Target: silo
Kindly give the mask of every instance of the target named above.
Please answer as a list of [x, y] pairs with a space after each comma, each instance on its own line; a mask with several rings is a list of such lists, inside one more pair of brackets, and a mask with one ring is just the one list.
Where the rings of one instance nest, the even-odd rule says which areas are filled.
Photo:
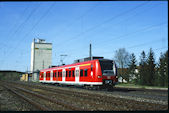
[[52, 43], [45, 43], [47, 42], [43, 39], [36, 39], [36, 40], [34, 39], [33, 43], [32, 41], [31, 50], [31, 72], [33, 73], [32, 76], [32, 81], [38, 81], [39, 79], [39, 70], [47, 68], [50, 66], [51, 66], [52, 62]]

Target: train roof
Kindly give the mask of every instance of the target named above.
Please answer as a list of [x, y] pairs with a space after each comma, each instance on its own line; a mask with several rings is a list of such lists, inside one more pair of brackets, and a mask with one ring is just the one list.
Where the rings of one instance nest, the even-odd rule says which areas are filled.
[[97, 61], [112, 61], [114, 60], [106, 59], [93, 59], [95, 60], [90, 60], [82, 62], [72, 63], [74, 64], [62, 65], [53, 67], [45, 69], [39, 70], [42, 71], [46, 71], [55, 69], [60, 68], [72, 66], [78, 65], [86, 63], [89, 63]]
[[40, 71], [44, 71], [51, 70], [55, 69], [59, 67], [59, 68], [72, 66], [76, 65], [80, 65], [81, 64], [93, 62], [98, 61], [98, 59], [94, 59], [96, 60], [92, 60], [81, 62], [71, 64], [58, 66], [50, 68], [40, 70]]

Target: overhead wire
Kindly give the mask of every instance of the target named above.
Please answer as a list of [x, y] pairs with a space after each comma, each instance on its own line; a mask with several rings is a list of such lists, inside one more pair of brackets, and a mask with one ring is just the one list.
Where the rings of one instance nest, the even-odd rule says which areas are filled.
[[[107, 41], [106, 39], [106, 42], [111, 42], [113, 40], [114, 41], [116, 39], [124, 38], [125, 37], [132, 34], [136, 33], [140, 32], [138, 33], [143, 32], [155, 26], [159, 26], [167, 24], [167, 22], [161, 22], [163, 23], [154, 24], [150, 26], [146, 27], [142, 28], [144, 29], [136, 30], [136, 31], [125, 34], [118, 37], [116, 37], [112, 39]], [[104, 41], [102, 41], [102, 47], [101, 45], [102, 48], [110, 45], [111, 44], [106, 44], [108, 43], [104, 44]]]
[[120, 13], [116, 15], [111, 17], [112, 18], [107, 19], [104, 21], [90, 28], [83, 32], [78, 34], [79, 35], [73, 36], [73, 37], [69, 39], [69, 41], [67, 41], [67, 39], [62, 42], [61, 42], [57, 44], [64, 43], [65, 44], [69, 42], [70, 44], [70, 41], [71, 41], [78, 38], [82, 35], [88, 32], [90, 32], [95, 29], [99, 27], [97, 26], [100, 26], [113, 20], [119, 18], [119, 17], [131, 12], [138, 8], [143, 6], [148, 3], [150, 2], [145, 2], [143, 3], [142, 3], [138, 5], [135, 7], [131, 8], [128, 10]]
[[69, 41], [65, 40], [62, 42], [59, 43], [66, 43], [71, 41], [75, 39], [80, 37], [82, 35], [88, 32], [90, 32], [95, 29], [99, 27], [97, 26], [100, 26], [113, 20], [128, 13], [144, 5], [148, 3], [149, 2], [145, 2], [141, 4], [140, 4], [135, 7], [128, 10], [120, 13], [115, 16], [111, 17], [112, 18], [107, 19], [101, 23], [98, 24], [92, 27], [81, 33], [80, 33], [77, 35], [70, 38]]
[[[104, 44], [104, 46], [101, 47], [104, 47], [109, 46], [111, 41], [118, 40], [130, 35], [132, 35], [136, 33], [139, 33], [144, 32], [154, 27], [160, 26], [163, 25], [167, 25], [167, 22], [161, 22], [161, 23], [150, 25], [152, 26], [145, 27], [141, 29], [137, 30], [133, 32], [130, 32], [120, 36], [113, 38], [110, 40], [108, 40], [102, 41], [102, 44]], [[109, 44], [106, 44], [106, 45], [103, 43], [107, 42], [105, 43], [109, 42]]]
[[[32, 29], [33, 29], [37, 26], [35, 24], [34, 27], [32, 27], [31, 32], [33, 30]], [[85, 32], [88, 31], [87, 29]], [[31, 33], [30, 32], [28, 33], [27, 34]], [[27, 35], [24, 36], [27, 37]], [[16, 49], [15, 47], [14, 51]], [[38, 25], [38, 24], [37, 23], [37, 25]], [[94, 28], [94, 27], [93, 26], [93, 28]]]
[[38, 4], [38, 6], [34, 7], [25, 20], [25, 21], [22, 22], [17, 28], [11, 36], [10, 40], [12, 40], [16, 35], [19, 30], [25, 26], [25, 25], [33, 15], [38, 9], [39, 8], [41, 4]]
[[[29, 32], [26, 34], [25, 35], [23, 39], [22, 37], [20, 41], [18, 41], [17, 45], [18, 45], [24, 40], [28, 37], [28, 36], [33, 30], [41, 21], [48, 13], [55, 4], [54, 2], [52, 5], [51, 3], [51, 5], [46, 11], [38, 20], [32, 27], [30, 31], [29, 29]], [[12, 50], [11, 54], [16, 50], [18, 46], [16, 46], [13, 48], [13, 52]]]
[[[38, 7], [34, 7], [32, 11], [31, 10], [31, 14], [30, 12], [29, 14], [25, 20], [26, 21], [24, 21], [18, 26], [16, 30], [15, 29], [12, 35], [11, 34], [11, 38], [12, 39], [8, 40], [8, 45], [11, 45], [9, 42], [13, 39], [16, 34], [21, 28], [22, 27], [24, 26], [27, 21], [28, 23], [28, 20], [32, 17], [33, 13], [37, 10], [39, 6], [38, 4]], [[27, 6], [23, 13], [24, 15], [25, 12], [29, 7]], [[7, 50], [6, 53], [11, 53], [10, 52], [8, 48], [8, 52]], [[1, 66], [4, 62], [4, 59], [2, 63]], [[9, 35], [7, 36], [10, 36], [10, 32]], [[13, 47], [10, 48], [11, 50], [12, 48]], [[5, 55], [5, 54], [4, 53], [4, 55]], [[6, 54], [6, 55], [7, 55], [8, 54]]]
[[26, 38], [38, 24], [41, 22], [42, 18], [44, 18], [55, 4], [55, 2], [52, 4], [51, 5], [46, 11], [39, 19], [33, 26], [29, 32], [24, 36], [25, 37], [21, 39], [17, 44], [18, 45], [14, 47], [12, 51], [11, 49], [11, 52], [7, 52], [11, 54], [18, 48], [18, 46], [21, 42], [22, 40], [26, 39]]
[[[130, 18], [134, 16], [135, 17], [136, 15], [138, 15], [138, 14], [143, 14], [143, 13], [141, 13], [141, 12], [145, 12], [145, 11], [148, 12], [146, 11], [147, 9], [146, 10], [145, 9], [141, 10], [141, 12], [134, 14], [133, 15], [129, 16], [129, 18], [125, 19], [122, 20], [122, 21], [117, 22], [116, 24], [123, 22], [123, 21], [126, 22], [127, 20], [129, 20], [129, 19], [132, 20]], [[153, 8], [154, 6], [153, 7], [148, 7], [148, 9]], [[104, 40], [102, 41], [102, 44], [104, 42], [105, 38], [103, 38]], [[97, 45], [97, 42], [96, 45]], [[104, 29], [104, 30], [106, 30]], [[149, 11], [149, 10], [148, 10]], [[74, 49], [73, 49], [74, 50]]]
[[[81, 15], [76, 18], [75, 18], [73, 22], [67, 25], [66, 26], [66, 30], [69, 31], [71, 26], [75, 24], [74, 23], [78, 21], [82, 18], [86, 16], [87, 14], [92, 12], [98, 5], [100, 2], [98, 2], [98, 3], [94, 5], [94, 6], [90, 8]], [[60, 29], [58, 32], [58, 33], [62, 33], [63, 30], [65, 30], [65, 27], [64, 29]], [[57, 33], [57, 35], [58, 35], [58, 34]], [[57, 37], [57, 36], [56, 35], [56, 37]]]

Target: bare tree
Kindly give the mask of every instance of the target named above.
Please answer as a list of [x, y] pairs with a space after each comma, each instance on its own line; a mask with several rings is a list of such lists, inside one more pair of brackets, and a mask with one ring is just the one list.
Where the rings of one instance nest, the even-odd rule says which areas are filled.
[[119, 49], [115, 52], [115, 57], [114, 55], [115, 61], [116, 61], [119, 68], [121, 68], [120, 72], [118, 72], [120, 77], [122, 77], [122, 84], [125, 77], [126, 80], [126, 72], [125, 74], [124, 68], [127, 68], [129, 60], [129, 54], [126, 50], [125, 48], [121, 48]]

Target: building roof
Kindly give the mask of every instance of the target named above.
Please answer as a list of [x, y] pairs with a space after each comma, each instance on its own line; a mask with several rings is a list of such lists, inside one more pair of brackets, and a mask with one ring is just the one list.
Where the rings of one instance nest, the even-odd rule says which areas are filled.
[[21, 73], [25, 73], [23, 72], [12, 70], [0, 70], [0, 72], [12, 72]]

